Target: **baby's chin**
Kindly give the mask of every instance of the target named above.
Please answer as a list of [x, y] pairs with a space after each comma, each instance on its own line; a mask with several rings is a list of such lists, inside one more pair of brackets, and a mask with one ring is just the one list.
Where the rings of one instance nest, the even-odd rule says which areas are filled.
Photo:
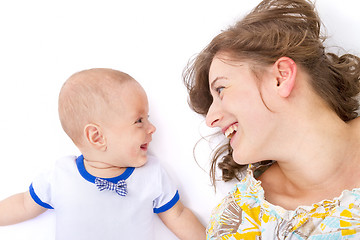
[[147, 162], [147, 156], [142, 156], [141, 158], [136, 160], [137, 161], [133, 163], [131, 167], [140, 167], [144, 166]]
[[144, 163], [138, 164], [135, 166], [132, 167], [138, 168], [144, 166], [147, 162], [146, 160]]

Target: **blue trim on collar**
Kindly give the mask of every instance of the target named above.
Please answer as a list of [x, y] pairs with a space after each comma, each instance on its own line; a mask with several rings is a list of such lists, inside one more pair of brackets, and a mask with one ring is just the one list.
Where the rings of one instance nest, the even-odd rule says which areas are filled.
[[[96, 177], [90, 174], [85, 168], [84, 163], [84, 159], [83, 154], [76, 159], [76, 161], [77, 167], [79, 172], [84, 179], [90, 182], [95, 183], [95, 181]], [[126, 180], [133, 172], [135, 168], [133, 167], [128, 167], [121, 175], [111, 178], [101, 178], [111, 182], [116, 183], [121, 180]]]

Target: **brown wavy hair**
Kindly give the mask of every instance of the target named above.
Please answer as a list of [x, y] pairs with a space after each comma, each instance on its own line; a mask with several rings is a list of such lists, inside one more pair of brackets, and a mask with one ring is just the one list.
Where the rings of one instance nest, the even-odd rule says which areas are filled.
[[[345, 122], [358, 117], [359, 102], [356, 98], [360, 90], [359, 80], [360, 74], [359, 57], [351, 54], [346, 54], [339, 56], [333, 53], [327, 53], [323, 43], [325, 39], [320, 30], [321, 22], [312, 2], [305, 0], [264, 0], [241, 20], [216, 36], [188, 65], [183, 74], [184, 82], [187, 88], [189, 96], [189, 106], [196, 112], [205, 117], [213, 100], [209, 88], [208, 76], [210, 65], [216, 53], [220, 51], [230, 53], [234, 59], [250, 62], [254, 66], [253, 70], [255, 74], [263, 66], [267, 66], [275, 63], [278, 58], [285, 56], [291, 58], [310, 75], [310, 84], [317, 94], [322, 97], [325, 101], [337, 114]], [[236, 177], [243, 166], [234, 162], [230, 145], [226, 143], [215, 150], [213, 155], [210, 174], [212, 179], [212, 183], [215, 184], [215, 170], [217, 165], [222, 171], [222, 180], [228, 181]]]

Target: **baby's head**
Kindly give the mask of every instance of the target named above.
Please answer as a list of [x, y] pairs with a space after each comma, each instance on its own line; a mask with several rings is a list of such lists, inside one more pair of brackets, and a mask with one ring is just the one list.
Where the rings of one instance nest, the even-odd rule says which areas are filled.
[[96, 161], [102, 161], [114, 166], [123, 167], [138, 167], [142, 165], [146, 162], [146, 156], [148, 145], [152, 138], [152, 134], [156, 128], [148, 121], [148, 110], [149, 112], [147, 97], [145, 92], [139, 83], [127, 74], [116, 70], [108, 69], [89, 69], [74, 74], [67, 80], [60, 91], [59, 100], [59, 115], [62, 126], [64, 130], [83, 154], [86, 159]]

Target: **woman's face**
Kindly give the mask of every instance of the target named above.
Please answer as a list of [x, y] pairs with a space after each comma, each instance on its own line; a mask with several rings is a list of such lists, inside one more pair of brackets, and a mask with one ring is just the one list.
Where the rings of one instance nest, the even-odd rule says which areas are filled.
[[213, 100], [206, 117], [206, 122], [209, 127], [219, 127], [226, 136], [231, 139], [230, 143], [233, 150], [233, 157], [235, 161], [240, 164], [245, 164], [252, 163], [264, 160], [268, 160], [267, 148], [267, 144], [271, 137], [272, 131], [271, 122], [271, 112], [266, 106], [260, 90], [262, 82], [266, 81], [267, 73], [261, 80], [257, 79], [250, 67], [250, 65], [245, 62], [232, 61], [228, 54], [217, 54], [214, 58], [210, 67], [209, 74], [209, 84], [210, 90]]

